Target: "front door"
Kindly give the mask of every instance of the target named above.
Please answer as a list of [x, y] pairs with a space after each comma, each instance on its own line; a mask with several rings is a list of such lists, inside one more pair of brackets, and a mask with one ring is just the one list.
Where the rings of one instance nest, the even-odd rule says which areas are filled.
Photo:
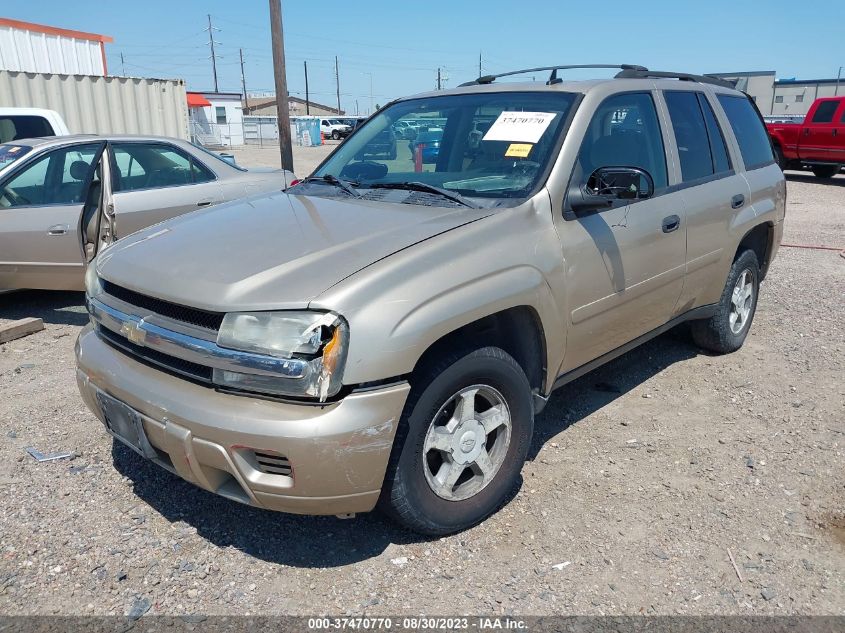
[[682, 197], [668, 188], [665, 145], [652, 94], [648, 92], [618, 94], [608, 98], [598, 108], [585, 135], [572, 178], [571, 187], [586, 185], [596, 168], [613, 166], [638, 167], [648, 172], [654, 180], [655, 192], [651, 198], [637, 201], [620, 201], [611, 208], [578, 216], [564, 202], [564, 214], [570, 219], [561, 226], [561, 238], [566, 267], [566, 286], [570, 323], [563, 373], [576, 368], [660, 326], [670, 319], [683, 287], [686, 250], [686, 224]]
[[9, 175], [0, 185], [0, 288], [65, 289], [79, 289], [83, 288], [85, 263], [80, 242], [79, 228], [81, 215], [94, 181], [98, 161], [103, 149], [104, 143], [83, 143], [52, 149], [31, 160]]

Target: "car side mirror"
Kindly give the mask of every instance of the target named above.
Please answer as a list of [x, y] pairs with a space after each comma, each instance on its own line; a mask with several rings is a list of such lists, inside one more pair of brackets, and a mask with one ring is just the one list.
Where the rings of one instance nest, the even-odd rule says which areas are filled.
[[596, 169], [590, 176], [584, 186], [572, 186], [567, 195], [568, 207], [571, 211], [568, 218], [582, 214], [609, 208], [618, 200], [637, 200], [651, 198], [654, 193], [654, 182], [652, 176], [645, 170], [636, 167], [610, 166]]

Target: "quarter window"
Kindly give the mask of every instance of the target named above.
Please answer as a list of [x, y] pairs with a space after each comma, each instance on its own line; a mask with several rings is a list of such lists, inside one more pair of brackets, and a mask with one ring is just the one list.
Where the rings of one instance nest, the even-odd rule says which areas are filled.
[[839, 101], [822, 101], [818, 106], [812, 118], [812, 123], [825, 123], [832, 122], [836, 111], [839, 105]]
[[115, 168], [114, 189], [117, 192], [195, 184], [214, 180], [214, 174], [192, 157], [167, 144], [125, 143], [112, 145]]
[[739, 96], [720, 94], [718, 100], [724, 110], [738, 143], [745, 167], [748, 171], [772, 163], [774, 159], [771, 143], [762, 120], [759, 114], [748, 98]]
[[81, 204], [84, 198], [86, 181], [90, 175], [92, 162], [99, 148], [99, 144], [89, 144], [58, 149], [53, 151], [35, 161], [5, 183], [0, 190], [0, 208], [52, 205], [62, 205]]
[[635, 167], [645, 170], [652, 176], [656, 190], [667, 187], [667, 174], [664, 145], [653, 99], [649, 93], [625, 93], [609, 97], [599, 106], [590, 124], [581, 147], [578, 160], [582, 182], [586, 181], [595, 170], [601, 167], [620, 166]]

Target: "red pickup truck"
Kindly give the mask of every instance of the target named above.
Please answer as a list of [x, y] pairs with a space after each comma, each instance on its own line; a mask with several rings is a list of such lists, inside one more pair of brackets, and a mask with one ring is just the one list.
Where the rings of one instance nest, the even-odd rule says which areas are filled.
[[777, 160], [782, 169], [809, 167], [818, 178], [831, 178], [837, 174], [845, 161], [845, 96], [819, 98], [811, 106], [807, 115], [802, 123], [768, 123], [766, 126], [771, 137]]

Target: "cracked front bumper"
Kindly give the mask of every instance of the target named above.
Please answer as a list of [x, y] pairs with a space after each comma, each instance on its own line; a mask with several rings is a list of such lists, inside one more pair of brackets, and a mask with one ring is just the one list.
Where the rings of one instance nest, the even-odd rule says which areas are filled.
[[[371, 511], [378, 500], [397, 425], [410, 387], [407, 383], [351, 394], [339, 402], [322, 405], [301, 405], [219, 392], [170, 375], [133, 359], [105, 343], [89, 325], [80, 334], [76, 347], [78, 384], [84, 402], [105, 423], [102, 402], [110, 397], [124, 405], [144, 431], [147, 458], [202, 488], [243, 503], [267, 509], [304, 514], [339, 514]], [[286, 457], [290, 465], [289, 475], [270, 471], [256, 460], [255, 452]], [[120, 440], [126, 442], [120, 431], [108, 430]]]

